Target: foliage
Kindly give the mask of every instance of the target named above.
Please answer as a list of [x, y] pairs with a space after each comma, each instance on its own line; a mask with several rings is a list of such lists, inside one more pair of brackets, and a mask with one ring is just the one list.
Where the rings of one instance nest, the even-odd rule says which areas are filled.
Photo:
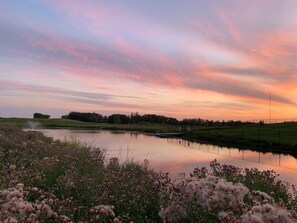
[[192, 176], [198, 178], [196, 179], [202, 178], [206, 176], [210, 173], [217, 177], [226, 179], [229, 182], [236, 183], [240, 183], [246, 186], [249, 190], [254, 191], [261, 191], [266, 193], [273, 197], [277, 202], [285, 202], [285, 204], [289, 205], [290, 198], [288, 193], [290, 186], [288, 183], [285, 183], [278, 179], [279, 175], [272, 170], [268, 170], [260, 171], [255, 168], [240, 168], [230, 165], [222, 165], [215, 160], [210, 163], [210, 172], [205, 168], [199, 169], [201, 168], [195, 168], [191, 175]]
[[130, 119], [129, 116], [122, 114], [113, 114], [109, 116], [107, 120], [107, 123], [122, 124], [126, 124], [130, 123]]
[[33, 118], [49, 119], [50, 117], [50, 115], [38, 113], [34, 113], [33, 116]]
[[94, 113], [95, 112], [89, 113], [74, 112], [72, 111], [66, 116], [62, 116], [62, 118], [67, 118], [69, 119], [82, 121], [86, 122], [90, 122], [101, 123], [106, 121], [104, 117], [100, 114]]
[[[90, 148], [74, 142], [68, 142], [54, 141], [37, 132], [24, 132], [13, 129], [2, 129], [0, 135], [0, 213], [9, 213], [10, 219], [22, 222], [28, 221], [33, 215], [35, 220], [50, 222], [77, 222], [81, 221], [96, 222], [128, 222], [132, 221], [139, 222], [162, 222], [158, 215], [159, 207], [159, 193], [155, 184], [154, 172], [148, 169], [147, 164], [138, 164], [129, 162], [121, 164], [115, 158], [106, 163], [103, 152], [96, 148]], [[42, 202], [50, 208], [50, 215], [40, 215], [34, 207]], [[14, 191], [23, 190], [24, 194], [14, 198]], [[7, 206], [6, 203], [11, 204], [11, 199], [17, 203], [13, 206]], [[24, 211], [25, 206], [20, 202], [24, 202], [30, 210]], [[6, 196], [7, 191], [12, 191], [12, 195]], [[21, 196], [21, 200], [17, 199]]]
[[132, 112], [130, 116], [123, 114], [113, 114], [107, 117], [108, 116], [102, 116], [101, 114], [93, 113], [89, 113], [73, 112], [73, 111], [66, 115], [62, 116], [63, 119], [70, 119], [88, 122], [105, 123], [105, 122], [109, 123], [118, 124], [129, 124], [150, 123], [156, 123], [165, 124], [176, 125], [178, 124], [178, 120], [174, 118], [159, 115], [151, 114], [139, 115], [138, 112], [133, 113]]
[[210, 163], [211, 169], [201, 168], [195, 168], [193, 172], [188, 176], [181, 174], [179, 178], [173, 181], [165, 174], [159, 176], [158, 184], [161, 195], [162, 208], [159, 214], [165, 222], [219, 222], [246, 223], [250, 222], [255, 223], [261, 222], [266, 223], [278, 223], [297, 222], [297, 193], [293, 186], [293, 194], [289, 192], [289, 185], [277, 179], [277, 174], [272, 171], [260, 171], [256, 169], [243, 169], [235, 167], [231, 165], [220, 165], [216, 160]]
[[277, 179], [276, 173], [269, 171], [260, 171], [256, 169], [242, 169], [227, 165], [221, 165], [215, 161], [210, 164], [211, 169], [197, 168], [188, 176], [181, 174], [179, 179], [173, 181], [167, 173], [158, 173], [148, 168], [148, 160], [141, 164], [132, 162], [120, 163], [116, 157], [106, 161], [104, 155], [99, 148], [90, 148], [76, 141], [70, 142], [55, 141], [37, 132], [24, 132], [11, 128], [1, 128], [0, 133], [0, 222], [115, 222], [232, 222], [236, 223], [255, 222], [297, 222], [296, 213], [297, 208], [296, 191], [293, 187], [293, 194], [289, 194], [289, 186]]
[[146, 122], [161, 123], [171, 124], [175, 125], [178, 124], [178, 120], [174, 118], [158, 115], [152, 114], [145, 114], [147, 115], [143, 115], [141, 119], [142, 122]]
[[[258, 123], [250, 122], [248, 121], [244, 122], [239, 120], [235, 121], [234, 120], [224, 121], [217, 121], [205, 119], [198, 118], [195, 118], [191, 119], [184, 119], [178, 123], [181, 125], [195, 126], [206, 127], [229, 127], [248, 126], [257, 126], [260, 124]], [[262, 124], [262, 122], [259, 123]]]

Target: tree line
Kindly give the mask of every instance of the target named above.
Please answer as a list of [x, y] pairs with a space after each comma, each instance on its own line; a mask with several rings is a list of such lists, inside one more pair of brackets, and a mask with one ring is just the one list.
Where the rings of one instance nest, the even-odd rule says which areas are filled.
[[119, 114], [113, 114], [109, 116], [104, 116], [100, 114], [92, 112], [93, 113], [85, 112], [76, 112], [72, 111], [67, 115], [62, 116], [61, 118], [65, 119], [69, 119], [82, 121], [89, 122], [104, 123], [125, 124], [129, 124], [150, 123], [155, 123], [170, 124], [174, 125], [178, 124], [178, 120], [174, 118], [164, 116], [160, 115], [150, 114], [140, 115], [139, 113], [135, 112], [136, 113], [131, 113], [131, 115]]
[[[69, 119], [82, 121], [89, 122], [102, 123], [125, 124], [153, 123], [163, 124], [176, 125], [196, 126], [215, 127], [233, 126], [233, 127], [237, 126], [248, 125], [256, 125], [252, 122], [232, 121], [234, 120], [226, 121], [216, 121], [198, 118], [188, 119], [184, 119], [179, 121], [175, 118], [160, 115], [152, 114], [147, 114], [141, 115], [137, 112], [134, 112], [129, 115], [121, 114], [113, 114], [108, 116], [104, 116], [100, 114], [92, 112], [76, 112], [72, 111], [67, 115], [60, 117], [64, 119]], [[256, 124], [261, 124], [260, 122]]]
[[241, 121], [227, 120], [229, 121], [222, 120], [224, 121], [217, 121], [204, 119], [198, 118], [195, 118], [191, 119], [184, 119], [178, 123], [181, 125], [194, 126], [213, 127], [224, 127], [228, 126], [229, 127], [233, 127], [247, 125], [251, 126], [252, 125], [262, 125], [265, 123], [262, 121], [258, 122], [258, 123], [246, 121], [245, 122]]

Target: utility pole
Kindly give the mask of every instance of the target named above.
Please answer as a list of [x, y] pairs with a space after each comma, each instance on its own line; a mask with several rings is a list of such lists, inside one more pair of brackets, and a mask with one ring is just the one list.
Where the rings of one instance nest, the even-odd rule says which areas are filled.
[[269, 113], [270, 125], [272, 121], [271, 120], [271, 91], [269, 94]]

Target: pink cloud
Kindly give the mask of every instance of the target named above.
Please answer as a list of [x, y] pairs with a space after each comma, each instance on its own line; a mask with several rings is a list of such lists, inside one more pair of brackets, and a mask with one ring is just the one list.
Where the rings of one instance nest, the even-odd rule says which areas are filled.
[[[197, 98], [202, 91], [206, 95], [214, 95], [231, 100], [246, 101], [255, 107], [260, 106], [267, 100], [267, 94], [273, 90], [275, 102], [291, 107], [296, 103], [292, 93], [287, 93], [286, 88], [292, 81], [296, 83], [296, 54], [297, 34], [292, 27], [273, 26], [274, 19], [270, 16], [275, 10], [277, 4], [266, 1], [259, 3], [254, 1], [250, 4], [234, 1], [226, 1], [225, 3], [211, 2], [212, 16], [208, 18], [202, 13], [183, 15], [180, 23], [169, 25], [162, 20], [156, 24], [153, 18], [147, 18], [143, 15], [110, 3], [87, 1], [72, 1], [44, 1], [45, 5], [65, 19], [85, 35], [71, 36], [68, 32], [60, 33], [53, 28], [42, 27], [39, 22], [27, 20], [24, 23], [28, 29], [19, 29], [15, 27], [1, 27], [2, 32], [0, 45], [4, 55], [24, 63], [30, 61], [32, 65], [40, 68], [29, 68], [23, 72], [31, 82], [35, 82], [41, 69], [53, 69], [51, 76], [59, 80], [61, 72], [70, 79], [74, 76], [78, 85], [82, 83], [88, 86], [101, 82], [108, 81], [124, 85], [132, 83], [143, 88], [150, 86], [157, 91], [164, 89], [174, 96], [174, 90], [191, 93]], [[291, 84], [292, 89], [296, 84]]]
[[[156, 49], [150, 50], [145, 53], [141, 53], [141, 50], [123, 41], [117, 41], [120, 43], [112, 47], [102, 46], [84, 42], [79, 42], [57, 36], [53, 37], [45, 34], [26, 34], [22, 33], [17, 41], [23, 44], [25, 48], [29, 48], [29, 55], [32, 60], [37, 60], [45, 64], [61, 69], [70, 74], [86, 78], [97, 78], [104, 77], [115, 78], [115, 77], [133, 80], [142, 83], [146, 82], [152, 84], [164, 85], [205, 90], [230, 95], [265, 100], [267, 92], [256, 87], [250, 86], [248, 82], [233, 78], [228, 78], [221, 75], [218, 69], [207, 64], [199, 63], [192, 63], [178, 64], [175, 59]], [[276, 100], [285, 103], [293, 103], [284, 97], [276, 94]], [[26, 51], [18, 51], [19, 56], [23, 57]], [[35, 49], [38, 53], [33, 53]]]

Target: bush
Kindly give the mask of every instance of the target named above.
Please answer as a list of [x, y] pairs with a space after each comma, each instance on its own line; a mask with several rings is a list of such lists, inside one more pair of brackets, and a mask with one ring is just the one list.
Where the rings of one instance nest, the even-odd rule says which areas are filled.
[[50, 115], [38, 113], [34, 113], [33, 116], [33, 118], [49, 119], [50, 117]]
[[105, 122], [104, 117], [100, 114], [94, 113], [89, 113], [73, 112], [73, 111], [66, 115], [62, 116], [62, 118], [67, 119], [77, 120], [87, 122], [93, 122], [98, 123]]

